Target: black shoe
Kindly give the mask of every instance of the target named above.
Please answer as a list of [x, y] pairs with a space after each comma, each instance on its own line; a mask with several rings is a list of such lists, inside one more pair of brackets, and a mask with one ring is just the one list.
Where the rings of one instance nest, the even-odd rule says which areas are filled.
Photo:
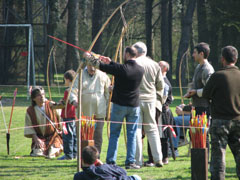
[[114, 165], [117, 164], [113, 161], [109, 162], [105, 162], [110, 165]]
[[128, 169], [138, 169], [142, 168], [134, 163], [126, 165], [125, 164], [125, 168]]
[[158, 167], [163, 167], [163, 165], [162, 161], [157, 161], [159, 162], [155, 163], [155, 166]]

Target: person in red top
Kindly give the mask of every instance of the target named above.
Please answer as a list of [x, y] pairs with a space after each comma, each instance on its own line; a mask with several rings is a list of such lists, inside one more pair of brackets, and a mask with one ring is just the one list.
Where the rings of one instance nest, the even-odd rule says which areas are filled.
[[[65, 123], [63, 125], [63, 131], [62, 138], [63, 136], [64, 155], [61, 157], [57, 159], [59, 160], [69, 160], [74, 159], [76, 158], [77, 150], [77, 144], [76, 131], [75, 118], [76, 120], [75, 113], [75, 106], [69, 103], [67, 105], [67, 109], [66, 111], [64, 107], [62, 110], [61, 117]], [[64, 95], [63, 102], [65, 102], [67, 98], [70, 87], [73, 79], [75, 75], [75, 71], [71, 70], [68, 70], [68, 71], [64, 73], [64, 76], [65, 86], [69, 87], [65, 90]]]

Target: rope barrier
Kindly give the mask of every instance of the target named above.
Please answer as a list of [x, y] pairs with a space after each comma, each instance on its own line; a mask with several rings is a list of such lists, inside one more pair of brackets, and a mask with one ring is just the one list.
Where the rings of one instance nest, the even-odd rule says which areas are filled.
[[[89, 121], [102, 122], [107, 123], [107, 121], [103, 120], [91, 120], [82, 118], [81, 120], [79, 119], [66, 121], [57, 123], [53, 123], [53, 124], [58, 125], [58, 124], [62, 125], [64, 123], [72, 122], [76, 121], [75, 122], [84, 120], [85, 121]], [[19, 127], [15, 128], [11, 128], [11, 131], [23, 129], [33, 128], [36, 127], [51, 126], [51, 124], [42, 124], [40, 125]], [[117, 123], [121, 124], [125, 123], [126, 125], [129, 124], [146, 125], [151, 125], [154, 123], [136, 123], [130, 122], [114, 121], [109, 121], [112, 123]], [[183, 128], [181, 127], [189, 128], [189, 129], [193, 127], [189, 126], [185, 126], [173, 125], [160, 125], [156, 124], [158, 126], [160, 126], [166, 129], [168, 127], [176, 127]], [[194, 127], [195, 129], [200, 128], [200, 129], [204, 129], [208, 130], [210, 128], [204, 127]], [[0, 129], [0, 132], [6, 131], [6, 129]], [[155, 122], [154, 124], [155, 126]]]

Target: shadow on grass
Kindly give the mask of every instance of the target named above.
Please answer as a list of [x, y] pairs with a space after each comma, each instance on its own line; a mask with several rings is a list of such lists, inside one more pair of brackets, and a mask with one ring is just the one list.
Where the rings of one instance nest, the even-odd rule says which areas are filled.
[[231, 167], [226, 167], [226, 172], [229, 173], [236, 173], [236, 168], [233, 167], [229, 168]]
[[[23, 107], [27, 107], [31, 105], [31, 100], [30, 97], [28, 101], [26, 97], [17, 97], [15, 102], [15, 106]], [[11, 107], [13, 102], [13, 98], [7, 98], [9, 97], [5, 98], [4, 98], [1, 100], [2, 102], [3, 107], [7, 107], [7, 106]], [[53, 97], [52, 100], [56, 102], [57, 102], [63, 97]]]
[[[22, 169], [32, 169], [45, 168], [49, 169], [50, 168], [66, 168], [64, 167], [68, 168], [75, 167], [77, 166], [74, 164], [71, 165], [67, 164], [68, 165], [65, 164], [61, 165], [42, 165], [26, 166], [21, 166], [23, 165], [15, 166], [10, 165], [8, 166], [0, 166], [1, 168], [1, 172], [3, 169], [7, 169], [22, 168], [16, 171], [13, 172], [15, 172], [20, 171], [18, 172], [22, 172]], [[4, 170], [4, 172], [8, 172], [8, 170]]]
[[75, 164], [68, 165], [70, 164], [50, 165], [41, 165], [41, 163], [38, 164], [40, 165], [31, 165], [29, 162], [29, 166], [23, 165], [15, 166], [17, 165], [1, 166], [0, 174], [0, 179], [2, 179], [1, 177], [12, 177], [10, 176], [17, 177], [22, 177], [26, 175], [26, 173], [28, 177], [35, 177], [36, 175], [36, 174], [40, 177], [46, 177], [50, 175], [48, 174], [55, 174], [61, 171], [63, 174], [63, 169], [65, 168], [64, 172], [68, 173], [70, 172], [69, 170], [77, 167], [76, 166]]
[[180, 177], [170, 178], [165, 178], [153, 179], [156, 180], [189, 180], [192, 178], [184, 177], [186, 178], [182, 177], [178, 176]]
[[[0, 171], [6, 172], [10, 169], [12, 169], [16, 168], [16, 170], [20, 172], [23, 170], [28, 170], [28, 168], [31, 172], [34, 169], [38, 170], [41, 169], [49, 169], [66, 168], [70, 168], [78, 166], [75, 164], [77, 164], [76, 160], [69, 160], [61, 161], [57, 160], [57, 158], [52, 159], [48, 159], [44, 157], [32, 157], [29, 155], [24, 155], [22, 156], [18, 156], [18, 159], [17, 159], [12, 156], [0, 156], [0, 162], [4, 162], [5, 164], [0, 165]], [[57, 166], [56, 164], [57, 161]]]
[[237, 176], [236, 169], [235, 167], [229, 168], [231, 167], [226, 167], [226, 173], [229, 175], [226, 175], [225, 179], [232, 178], [236, 178], [237, 180]]

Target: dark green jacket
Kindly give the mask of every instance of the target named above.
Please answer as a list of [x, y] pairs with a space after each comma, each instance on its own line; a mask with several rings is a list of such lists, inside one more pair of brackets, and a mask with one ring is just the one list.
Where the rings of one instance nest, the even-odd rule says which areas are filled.
[[211, 108], [211, 115], [213, 119], [235, 120], [240, 120], [240, 72], [237, 66], [227, 66], [226, 67], [216, 72], [212, 75], [204, 88], [203, 93], [203, 97], [209, 99], [211, 104], [210, 106]]

